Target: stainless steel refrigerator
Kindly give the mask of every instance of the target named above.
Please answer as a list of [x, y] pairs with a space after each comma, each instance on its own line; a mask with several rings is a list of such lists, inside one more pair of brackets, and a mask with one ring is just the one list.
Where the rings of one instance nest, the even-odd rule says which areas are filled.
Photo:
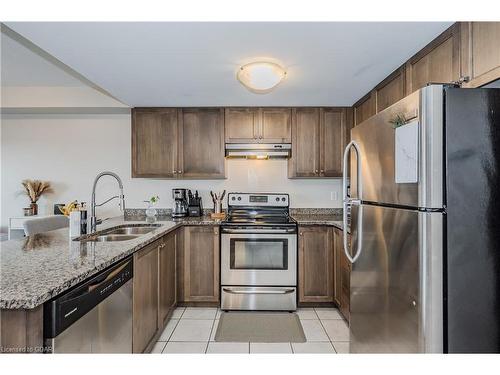
[[346, 255], [352, 263], [350, 313], [350, 351], [356, 353], [395, 353], [399, 352], [446, 353], [500, 352], [500, 89], [468, 89], [439, 85], [430, 85], [410, 95], [352, 129], [351, 142], [346, 148], [344, 160], [344, 224], [349, 207], [351, 210], [351, 244], [344, 243]]

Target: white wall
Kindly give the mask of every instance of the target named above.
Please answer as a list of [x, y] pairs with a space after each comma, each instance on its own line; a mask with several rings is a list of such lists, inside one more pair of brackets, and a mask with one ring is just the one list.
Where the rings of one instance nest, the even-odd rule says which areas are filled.
[[[52, 181], [56, 193], [40, 201], [41, 212], [51, 212], [53, 203], [63, 203], [76, 199], [89, 202], [94, 177], [103, 170], [112, 170], [123, 178], [127, 207], [132, 208], [144, 208], [142, 201], [154, 194], [160, 195], [160, 207], [171, 207], [171, 188], [182, 187], [200, 190], [205, 207], [211, 207], [210, 190], [269, 192], [289, 192], [292, 207], [341, 207], [341, 180], [291, 180], [287, 178], [287, 160], [227, 160], [227, 180], [156, 180], [131, 178], [131, 127], [129, 114], [51, 114], [36, 115], [20, 114], [3, 114], [1, 126], [1, 223], [3, 232], [8, 224], [8, 217], [22, 215], [22, 208], [29, 204], [26, 197], [16, 195], [21, 189], [20, 181], [27, 178]], [[103, 200], [118, 190], [112, 178], [107, 177], [102, 180], [97, 193], [98, 201]], [[102, 216], [120, 214], [114, 203], [109, 203], [107, 208], [97, 211]], [[337, 200], [331, 200], [332, 192], [337, 193]]]

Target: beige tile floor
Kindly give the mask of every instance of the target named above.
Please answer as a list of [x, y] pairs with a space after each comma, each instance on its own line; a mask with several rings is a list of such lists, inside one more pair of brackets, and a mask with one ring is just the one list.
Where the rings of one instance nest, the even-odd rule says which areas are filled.
[[214, 339], [221, 311], [216, 308], [180, 308], [176, 309], [151, 353], [161, 353], [165, 354], [176, 353], [290, 353], [349, 353], [349, 330], [346, 322], [336, 308], [302, 308], [297, 311], [307, 340], [305, 343], [241, 343], [215, 342]]

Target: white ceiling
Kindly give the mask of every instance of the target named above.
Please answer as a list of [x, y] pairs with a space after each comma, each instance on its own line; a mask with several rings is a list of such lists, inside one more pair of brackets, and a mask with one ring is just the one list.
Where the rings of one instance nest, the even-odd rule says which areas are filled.
[[[294, 106], [327, 105], [336, 106], [351, 105], [376, 84], [451, 24], [450, 22], [370, 23], [357, 22], [305, 23], [99, 23], [46, 23], [7, 23], [8, 26], [125, 103], [131, 106]], [[262, 95], [250, 93], [235, 78], [237, 68], [260, 57], [271, 59], [282, 64], [288, 70], [287, 79], [270, 94]], [[6, 79], [10, 82], [26, 78], [14, 74]]]
[[2, 32], [0, 38], [1, 52], [1, 83], [3, 87], [82, 87], [86, 85], [83, 82], [45, 57], [35, 52], [10, 36]]

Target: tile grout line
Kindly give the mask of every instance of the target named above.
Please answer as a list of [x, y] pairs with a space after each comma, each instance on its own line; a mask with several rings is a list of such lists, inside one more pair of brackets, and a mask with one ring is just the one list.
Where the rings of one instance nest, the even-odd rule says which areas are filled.
[[[320, 319], [319, 319], [320, 323], [328, 338], [330, 344], [334, 350], [335, 353], [338, 354], [335, 348], [335, 346], [334, 346], [330, 336], [329, 337], [328, 333], [323, 324], [323, 321]], [[319, 318], [319, 314], [318, 317]], [[316, 313], [316, 310], [315, 311]]]
[[156, 344], [160, 343], [160, 342], [164, 344], [162, 350], [158, 353], [150, 353], [153, 354], [163, 354], [163, 352], [165, 349], [168, 342], [164, 342], [159, 341], [158, 340]]
[[177, 322], [174, 327], [167, 340], [167, 343], [171, 341], [170, 340], [175, 330], [180, 322], [181, 319], [179, 319], [181, 318], [177, 319]]
[[[347, 343], [346, 342], [350, 344], [350, 339], [349, 341], [337, 340], [332, 340], [328, 334], [327, 335], [329, 338], [331, 344], [336, 354], [342, 354], [338, 352], [334, 344], [334, 342], [345, 343]], [[349, 327], [349, 326], [344, 318], [340, 318], [342, 319], [323, 319], [326, 320], [336, 320], [334, 321], [340, 320], [346, 323], [348, 329]], [[323, 325], [323, 321], [320, 319], [322, 325]], [[326, 332], [326, 329], [325, 330]]]
[[[212, 323], [212, 325], [208, 339], [207, 344], [205, 350], [205, 354], [207, 354], [208, 348], [212, 334], [214, 328], [215, 322], [216, 319], [214, 319]], [[217, 311], [215, 317], [216, 318], [217, 316]]]
[[[166, 347], [170, 341], [171, 338], [181, 319], [179, 319], [181, 318], [177, 319], [177, 322], [172, 330], [172, 331], [167, 339], [166, 343], [165, 341], [165, 347], [164, 345], [162, 352], [161, 351], [162, 355], [164, 351], [165, 351]], [[173, 320], [172, 318], [171, 320]]]
[[[323, 324], [323, 320], [321, 319], [317, 313], [316, 308], [314, 308], [315, 313], [318, 315], [318, 319], [320, 320], [320, 324], [321, 324], [326, 333], [330, 343], [334, 350], [336, 354], [341, 354], [339, 353], [338, 353], [336, 348], [334, 344], [334, 342], [348, 342], [350, 345], [350, 340], [348, 341], [333, 341], [328, 334]], [[323, 319], [326, 320], [340, 320], [344, 322], [347, 326], [349, 329], [349, 325], [347, 321], [341, 316], [340, 319]]]

